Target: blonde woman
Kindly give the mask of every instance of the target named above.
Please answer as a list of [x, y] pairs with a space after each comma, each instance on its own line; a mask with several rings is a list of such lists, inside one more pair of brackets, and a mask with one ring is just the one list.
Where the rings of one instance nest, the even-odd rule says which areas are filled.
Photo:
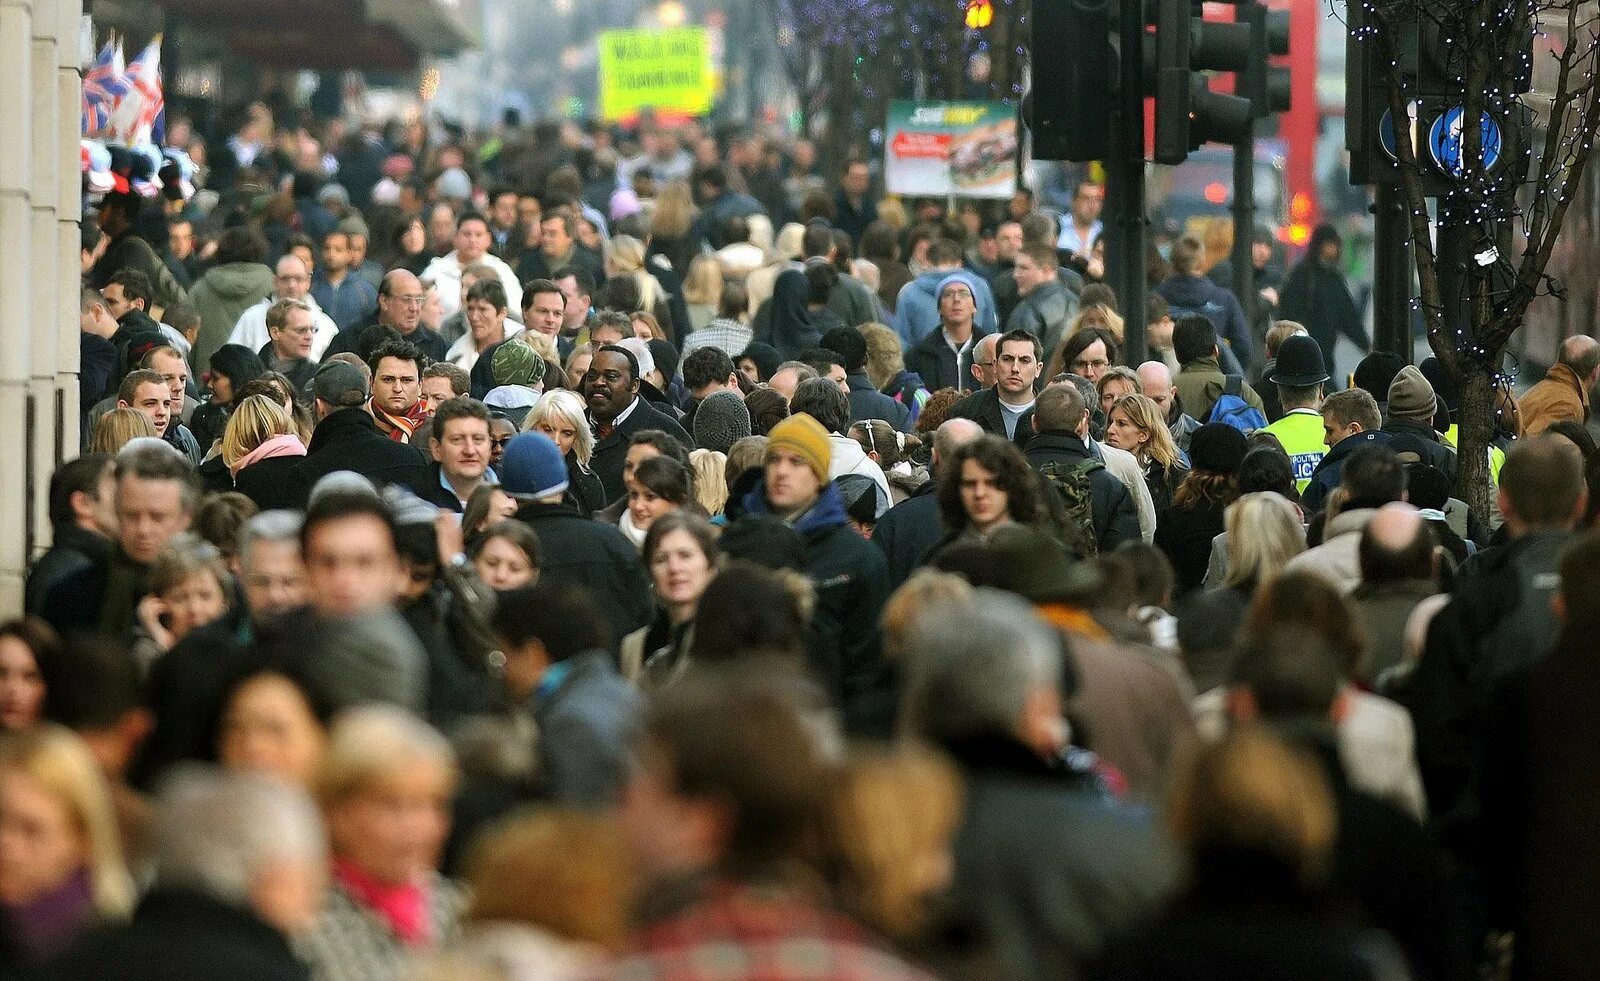
[[718, 315], [724, 283], [722, 271], [715, 259], [707, 254], [697, 255], [689, 262], [683, 288], [683, 298], [688, 308], [691, 332], [698, 331]]
[[1081, 309], [1069, 322], [1065, 336], [1069, 337], [1088, 327], [1099, 327], [1109, 332], [1121, 347], [1124, 343], [1125, 322], [1121, 316], [1109, 307], [1102, 304], [1092, 304]]
[[119, 832], [106, 783], [90, 751], [78, 736], [58, 725], [44, 724], [0, 738], [0, 841], [13, 843], [0, 848], [0, 911], [23, 964], [39, 961], [61, 951], [96, 922], [125, 919], [133, 908], [134, 889], [123, 859]]
[[1189, 469], [1171, 436], [1161, 411], [1150, 398], [1142, 395], [1131, 394], [1118, 397], [1112, 402], [1108, 417], [1106, 443], [1134, 454], [1144, 473], [1157, 515], [1163, 514], [1169, 506], [1176, 489]]
[[709, 516], [714, 517], [723, 514], [729, 493], [726, 481], [727, 456], [721, 452], [703, 448], [692, 451], [689, 458], [694, 475], [694, 495], [696, 500]]
[[1298, 509], [1280, 494], [1272, 492], [1256, 492], [1243, 495], [1227, 508], [1225, 519], [1225, 550], [1227, 565], [1225, 577], [1219, 586], [1236, 592], [1247, 604], [1252, 600], [1259, 586], [1276, 578], [1292, 558], [1305, 550], [1305, 535]]
[[153, 424], [145, 414], [134, 408], [117, 408], [106, 411], [94, 425], [88, 452], [115, 455], [122, 447], [135, 438], [158, 436]]
[[650, 235], [649, 256], [662, 256], [678, 276], [687, 280], [692, 266], [692, 259], [697, 253], [698, 241], [690, 234], [697, 213], [687, 181], [675, 180], [665, 184], [658, 192], [650, 216]]
[[1133, 394], [1141, 394], [1141, 385], [1137, 374], [1127, 366], [1118, 365], [1107, 369], [1096, 383], [1100, 409], [1108, 418], [1113, 404], [1120, 397]]
[[523, 424], [523, 430], [540, 432], [550, 438], [562, 452], [566, 462], [569, 479], [568, 497], [570, 502], [586, 515], [606, 507], [604, 490], [597, 476], [588, 468], [594, 446], [594, 438], [587, 420], [585, 403], [577, 393], [562, 389], [556, 389], [543, 394], [529, 412]]
[[313, 976], [329, 979], [403, 978], [418, 957], [456, 939], [463, 896], [436, 871], [449, 827], [450, 804], [457, 777], [455, 757], [446, 739], [426, 724], [396, 707], [371, 705], [346, 710], [334, 725], [313, 785], [327, 826], [332, 853], [332, 883], [314, 928], [304, 937], [300, 953], [311, 964]]
[[240, 402], [226, 424], [221, 442], [221, 455], [233, 479], [234, 488], [248, 497], [262, 510], [293, 509], [303, 506], [303, 497], [299, 491], [298, 463], [306, 456], [306, 448], [297, 433], [292, 417], [281, 405], [264, 395], [253, 395]]
[[659, 284], [649, 272], [646, 265], [646, 250], [644, 244], [631, 236], [619, 235], [612, 238], [604, 264], [607, 276], [628, 276], [635, 280], [639, 288], [640, 298], [640, 309], [650, 311], [665, 299]]

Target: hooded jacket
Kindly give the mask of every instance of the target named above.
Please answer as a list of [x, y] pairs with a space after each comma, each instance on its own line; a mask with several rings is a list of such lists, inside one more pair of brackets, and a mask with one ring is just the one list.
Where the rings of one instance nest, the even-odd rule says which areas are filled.
[[[932, 270], [921, 274], [903, 287], [898, 296], [892, 325], [901, 338], [903, 346], [907, 349], [938, 329], [941, 321], [936, 293], [939, 283], [952, 274], [952, 270]], [[976, 306], [974, 321], [979, 335], [993, 332], [998, 329], [998, 318], [992, 292], [987, 282], [975, 275], [970, 275]]]
[[259, 263], [235, 262], [214, 266], [205, 273], [190, 292], [190, 298], [200, 318], [201, 325], [190, 355], [191, 368], [198, 373], [208, 368], [211, 354], [225, 343], [245, 310], [271, 294], [273, 289], [273, 274], [271, 268]]
[[1218, 335], [1231, 349], [1241, 366], [1249, 367], [1253, 358], [1253, 343], [1242, 306], [1232, 293], [1203, 276], [1188, 276], [1174, 275], [1161, 283], [1155, 290], [1171, 305], [1171, 314], [1174, 321], [1192, 313], [1207, 317], [1215, 327]]
[[[815, 586], [817, 597], [816, 617], [822, 634], [839, 638], [839, 648], [832, 664], [816, 666], [842, 707], [848, 731], [859, 732], [884, 723], [883, 713], [892, 706], [890, 677], [881, 657], [880, 613], [887, 596], [887, 566], [882, 552], [850, 527], [838, 488], [830, 482], [813, 505], [791, 523], [806, 543], [806, 573]], [[743, 500], [748, 515], [771, 515], [763, 479]]]
[[1391, 437], [1387, 432], [1377, 430], [1361, 432], [1346, 438], [1335, 444], [1317, 465], [1307, 486], [1301, 493], [1301, 505], [1308, 516], [1324, 509], [1330, 493], [1338, 487], [1342, 476], [1342, 468], [1346, 459], [1360, 447], [1377, 443], [1388, 443]]

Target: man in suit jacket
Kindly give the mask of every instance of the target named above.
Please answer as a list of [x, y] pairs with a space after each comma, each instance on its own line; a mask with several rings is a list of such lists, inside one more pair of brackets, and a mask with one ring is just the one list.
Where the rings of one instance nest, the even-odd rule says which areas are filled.
[[620, 499], [627, 491], [623, 481], [623, 471], [629, 439], [633, 433], [648, 429], [662, 430], [680, 441], [688, 449], [695, 447], [692, 438], [674, 418], [655, 409], [639, 395], [640, 378], [637, 358], [621, 346], [607, 345], [595, 354], [585, 377], [583, 387], [596, 440], [590, 467], [601, 481], [608, 504]]

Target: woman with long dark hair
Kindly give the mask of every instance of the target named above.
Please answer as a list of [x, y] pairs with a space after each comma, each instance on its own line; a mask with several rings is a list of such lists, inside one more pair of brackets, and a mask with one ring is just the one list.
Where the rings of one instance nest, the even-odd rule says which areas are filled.
[[1238, 496], [1236, 476], [1246, 454], [1247, 443], [1242, 432], [1224, 423], [1211, 423], [1196, 429], [1191, 442], [1190, 456], [1192, 468], [1178, 486], [1167, 511], [1158, 517], [1155, 541], [1172, 562], [1176, 578], [1176, 594], [1181, 595], [1200, 587], [1210, 560], [1213, 539], [1225, 531], [1225, 510]]

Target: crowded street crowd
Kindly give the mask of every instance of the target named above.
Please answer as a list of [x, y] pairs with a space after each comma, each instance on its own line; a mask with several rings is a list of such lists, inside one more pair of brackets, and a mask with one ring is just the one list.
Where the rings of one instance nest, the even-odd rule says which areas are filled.
[[[1457, 387], [1440, 365], [1370, 352], [1348, 379], [1329, 376], [1338, 338], [1371, 348], [1339, 266], [1340, 237], [1324, 227], [1287, 271], [1268, 228], [1252, 244], [1258, 294], [1240, 299], [1205, 241], [1180, 234], [1150, 252], [1148, 304], [1127, 310], [1104, 280], [1100, 186], [1087, 177], [981, 204], [888, 197], [864, 159], [823, 160], [808, 141], [696, 125], [515, 125], [482, 139], [399, 124], [350, 128], [255, 104], [209, 141], [173, 118], [164, 150], [85, 155], [79, 455], [50, 475], [51, 545], [30, 570], [25, 616], [0, 625], [0, 977], [81, 979], [1307, 979], [1571, 979], [1600, 977], [1597, 669], [1581, 637], [1600, 626], [1600, 460], [1586, 425], [1600, 342], [1570, 339], [1546, 379], [1500, 407], [1489, 512], [1472, 512], [1456, 489]], [[1144, 321], [1149, 359], [1126, 358], [1125, 325]]]

